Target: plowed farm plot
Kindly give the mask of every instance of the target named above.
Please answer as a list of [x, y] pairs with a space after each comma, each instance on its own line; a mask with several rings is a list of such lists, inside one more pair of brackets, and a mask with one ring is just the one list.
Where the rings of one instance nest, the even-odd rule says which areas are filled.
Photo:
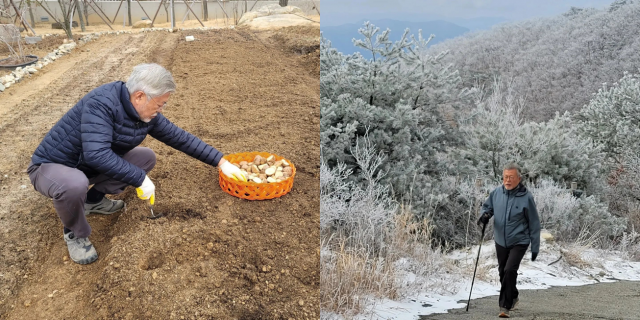
[[[318, 319], [319, 312], [319, 50], [308, 50], [309, 42], [319, 46], [319, 28], [296, 28], [268, 31], [231, 30], [158, 32], [104, 36], [81, 47], [7, 90], [0, 97], [0, 299], [0, 319]], [[88, 219], [93, 231], [90, 237], [100, 256], [96, 262], [83, 266], [69, 260], [60, 222], [50, 200], [33, 190], [25, 170], [36, 147], [54, 123], [85, 94], [101, 84], [127, 78], [133, 66], [148, 62], [160, 63], [173, 73], [178, 91], [170, 98], [164, 113], [173, 122], [226, 154], [255, 151], [270, 152], [287, 158], [295, 164], [297, 171], [292, 191], [281, 198], [262, 201], [243, 200], [224, 193], [218, 185], [218, 170], [169, 147], [150, 137], [142, 143], [157, 153], [157, 166], [148, 174], [157, 186], [155, 213], [163, 213], [165, 217], [152, 221], [148, 206], [136, 197], [132, 186], [116, 198], [125, 200], [127, 209], [109, 216], [91, 214]], [[186, 43], [186, 35], [193, 35], [197, 40]]]

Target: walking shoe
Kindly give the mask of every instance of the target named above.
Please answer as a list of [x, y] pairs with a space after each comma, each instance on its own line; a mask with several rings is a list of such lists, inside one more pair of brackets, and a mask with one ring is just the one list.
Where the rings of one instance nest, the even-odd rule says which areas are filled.
[[499, 318], [509, 318], [509, 310], [505, 308], [502, 308], [501, 306], [500, 311]]
[[111, 214], [118, 211], [124, 207], [124, 201], [120, 200], [111, 200], [105, 197], [98, 203], [92, 204], [85, 203], [84, 206], [85, 215], [92, 213], [107, 214], [105, 215]]
[[519, 300], [519, 298], [515, 298], [517, 299], [514, 299], [513, 304], [511, 308], [510, 310], [509, 308], [510, 311], [515, 310], [518, 304]]
[[79, 264], [88, 264], [93, 262], [98, 259], [98, 255], [94, 247], [88, 238], [79, 238], [75, 236], [73, 232], [69, 232], [64, 235], [64, 240], [66, 241], [70, 258], [75, 262]]

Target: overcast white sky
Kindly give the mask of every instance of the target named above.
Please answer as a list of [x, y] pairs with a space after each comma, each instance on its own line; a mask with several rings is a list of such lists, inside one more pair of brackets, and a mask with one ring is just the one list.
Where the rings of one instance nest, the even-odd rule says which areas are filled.
[[566, 12], [570, 7], [574, 6], [583, 8], [587, 7], [602, 8], [608, 6], [614, 0], [404, 0], [400, 1], [388, 0], [321, 0], [321, 24], [327, 26], [358, 22], [364, 19], [371, 20], [386, 18], [400, 20], [404, 17], [410, 21], [444, 19], [466, 19], [494, 17], [504, 18], [510, 21], [524, 20], [532, 18], [554, 16]]

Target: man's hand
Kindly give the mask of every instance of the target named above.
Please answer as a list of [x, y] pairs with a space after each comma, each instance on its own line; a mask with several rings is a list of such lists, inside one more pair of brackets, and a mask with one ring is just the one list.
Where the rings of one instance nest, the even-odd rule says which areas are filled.
[[151, 205], [153, 205], [155, 201], [155, 187], [154, 185], [148, 176], [145, 176], [145, 178], [141, 186], [137, 188], [136, 189], [137, 194], [140, 199], [145, 200], [149, 199]]
[[535, 261], [537, 257], [538, 253], [539, 252], [532, 252], [531, 261]]
[[232, 164], [224, 158], [220, 161], [219, 166], [220, 168], [225, 175], [237, 181], [239, 181], [238, 180], [247, 182], [247, 179], [243, 172], [239, 168]]
[[489, 213], [487, 212], [486, 212], [482, 214], [477, 223], [477, 225], [481, 225], [482, 224], [486, 225], [489, 221], [491, 217]]

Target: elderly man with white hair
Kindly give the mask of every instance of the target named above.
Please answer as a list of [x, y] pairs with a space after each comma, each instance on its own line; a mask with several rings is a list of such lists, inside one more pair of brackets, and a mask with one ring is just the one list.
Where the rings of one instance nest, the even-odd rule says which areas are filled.
[[486, 225], [493, 216], [494, 218], [494, 238], [498, 263], [499, 278], [501, 285], [499, 298], [500, 318], [510, 318], [510, 311], [515, 309], [519, 301], [519, 292], [516, 286], [519, 266], [530, 244], [531, 247], [531, 261], [535, 261], [539, 252], [541, 226], [534, 198], [530, 191], [522, 183], [522, 176], [520, 168], [516, 163], [510, 162], [503, 168], [503, 185], [493, 190], [483, 205], [481, 210], [482, 214], [478, 221], [478, 225], [482, 224]]
[[111, 214], [125, 207], [123, 200], [109, 200], [104, 194], [120, 194], [129, 185], [136, 187], [138, 198], [155, 202], [155, 187], [147, 174], [156, 164], [156, 155], [151, 149], [138, 146], [148, 134], [166, 144], [212, 166], [219, 166], [224, 174], [235, 179], [247, 181], [241, 170], [225, 160], [222, 153], [195, 136], [178, 127], [161, 114], [176, 86], [171, 73], [158, 64], [142, 64], [134, 67], [126, 83], [121, 81], [105, 84], [89, 92], [54, 125], [34, 152], [27, 171], [34, 189], [53, 200], [54, 207], [64, 227], [63, 232], [71, 260], [80, 264], [89, 264], [98, 258], [97, 252], [88, 238], [92, 230], [85, 216], [90, 213]]

